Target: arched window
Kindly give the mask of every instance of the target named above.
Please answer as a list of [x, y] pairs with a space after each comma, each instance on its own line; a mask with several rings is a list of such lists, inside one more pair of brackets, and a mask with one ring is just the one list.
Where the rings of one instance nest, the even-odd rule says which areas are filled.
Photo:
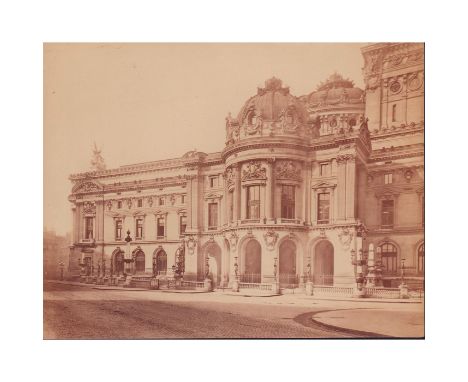
[[418, 273], [424, 273], [425, 269], [425, 244], [423, 243], [419, 246], [418, 251]]
[[380, 246], [381, 258], [384, 273], [397, 273], [397, 248], [393, 244], [389, 243], [384, 243]]
[[141, 250], [137, 252], [135, 256], [135, 268], [136, 272], [144, 272], [145, 270], [145, 254]]
[[397, 106], [395, 103], [392, 107], [392, 122], [398, 121], [397, 120]]
[[252, 111], [248, 114], [247, 121], [248, 121], [248, 125], [255, 125], [256, 123], [256, 116], [254, 111]]

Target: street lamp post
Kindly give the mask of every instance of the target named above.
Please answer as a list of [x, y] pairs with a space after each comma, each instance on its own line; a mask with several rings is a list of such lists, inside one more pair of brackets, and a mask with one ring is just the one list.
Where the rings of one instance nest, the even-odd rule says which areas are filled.
[[312, 257], [308, 256], [307, 270], [306, 279], [306, 295], [310, 295], [309, 296], [313, 295], [313, 284], [311, 274], [311, 258]]
[[209, 276], [210, 272], [209, 265], [209, 257], [207, 254], [205, 261], [205, 272], [204, 287], [205, 291], [211, 291], [212, 289], [212, 281]]
[[277, 264], [278, 259], [276, 256], [274, 259], [273, 270], [273, 274], [272, 293], [275, 294], [280, 294], [280, 284], [278, 281], [277, 272], [278, 274], [278, 262]]
[[367, 260], [366, 251], [363, 251], [361, 247], [358, 251], [358, 255], [356, 257], [356, 252], [353, 248], [351, 251], [351, 262], [356, 268], [356, 273], [355, 278], [356, 284], [356, 288], [354, 293], [354, 297], [358, 297], [360, 298], [365, 297], [364, 279], [363, 272], [363, 266], [367, 264]]
[[127, 230], [127, 237], [125, 238], [126, 244], [126, 249], [124, 261], [126, 266], [125, 267], [125, 273], [126, 277], [124, 287], [130, 287], [131, 279], [132, 279], [131, 272], [131, 263], [133, 262], [130, 243], [131, 243], [132, 239], [130, 236], [130, 230]]
[[239, 292], [239, 276], [238, 265], [238, 261], [237, 263], [238, 258], [236, 255], [234, 258], [234, 279], [232, 283], [232, 291], [235, 292]]
[[406, 283], [405, 282], [404, 276], [405, 264], [405, 258], [402, 258], [401, 261], [401, 283], [399, 287], [400, 291], [400, 298], [405, 299], [409, 298], [408, 287]]

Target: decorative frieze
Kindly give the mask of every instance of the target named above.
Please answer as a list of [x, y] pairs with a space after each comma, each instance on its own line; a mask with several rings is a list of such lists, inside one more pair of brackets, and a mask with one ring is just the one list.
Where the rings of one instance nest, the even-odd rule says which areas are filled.
[[301, 181], [302, 180], [301, 175], [301, 169], [295, 162], [291, 161], [281, 161], [276, 164], [276, 175], [277, 179], [289, 179], [297, 181]]
[[356, 158], [355, 159], [355, 155], [349, 154], [341, 154], [336, 157], [337, 164], [343, 164], [349, 161], [350, 162], [354, 162]]
[[242, 174], [242, 181], [255, 180], [266, 180], [266, 169], [262, 167], [262, 163], [260, 162], [250, 161], [244, 168]]
[[83, 210], [84, 214], [95, 215], [96, 213], [96, 204], [93, 202], [85, 202], [83, 205]]
[[93, 182], [91, 182], [87, 181], [89, 182], [84, 182], [76, 186], [75, 187], [72, 191], [74, 193], [88, 193], [101, 191], [101, 187], [95, 183]]

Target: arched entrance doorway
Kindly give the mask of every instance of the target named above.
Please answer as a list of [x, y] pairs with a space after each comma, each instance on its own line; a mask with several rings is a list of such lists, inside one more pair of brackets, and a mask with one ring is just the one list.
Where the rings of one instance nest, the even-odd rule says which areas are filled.
[[243, 272], [241, 275], [241, 282], [254, 283], [261, 283], [261, 247], [258, 241], [252, 238], [245, 246], [244, 257], [244, 261]]
[[222, 250], [216, 242], [209, 242], [203, 246], [201, 253], [198, 258], [197, 271], [197, 276], [198, 280], [202, 280], [205, 278], [207, 269], [206, 270], [208, 260], [208, 276], [212, 281], [214, 287], [219, 286], [222, 280], [221, 256]]
[[116, 275], [119, 276], [124, 273], [124, 255], [123, 251], [119, 248], [117, 248], [112, 254], [111, 273]]
[[334, 265], [334, 249], [332, 243], [326, 240], [321, 240], [315, 247], [314, 259], [314, 263], [313, 282], [318, 285], [333, 285]]
[[289, 288], [294, 287], [298, 285], [298, 278], [296, 272], [296, 245], [292, 240], [287, 240], [282, 242], [279, 248], [279, 278], [280, 286], [285, 288]]
[[140, 249], [138, 249], [134, 252], [135, 266], [135, 272], [145, 272], [145, 256], [144, 252]]
[[154, 252], [153, 257], [153, 274], [156, 275], [166, 275], [167, 271], [167, 256], [166, 252], [162, 249], [159, 249]]

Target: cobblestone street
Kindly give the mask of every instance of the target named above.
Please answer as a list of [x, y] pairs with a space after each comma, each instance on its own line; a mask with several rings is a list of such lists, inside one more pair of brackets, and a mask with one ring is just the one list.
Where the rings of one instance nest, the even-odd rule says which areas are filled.
[[[315, 313], [330, 310], [322, 303], [311, 301], [297, 305], [285, 296], [270, 298], [246, 298], [213, 294], [177, 294], [150, 291], [110, 290], [98, 290], [87, 287], [51, 283], [44, 286], [44, 339], [143, 339], [186, 338], [330, 338], [381, 337], [376, 334], [367, 334], [354, 331], [342, 330], [327, 327], [309, 319]], [[333, 302], [339, 308], [340, 302]]]

